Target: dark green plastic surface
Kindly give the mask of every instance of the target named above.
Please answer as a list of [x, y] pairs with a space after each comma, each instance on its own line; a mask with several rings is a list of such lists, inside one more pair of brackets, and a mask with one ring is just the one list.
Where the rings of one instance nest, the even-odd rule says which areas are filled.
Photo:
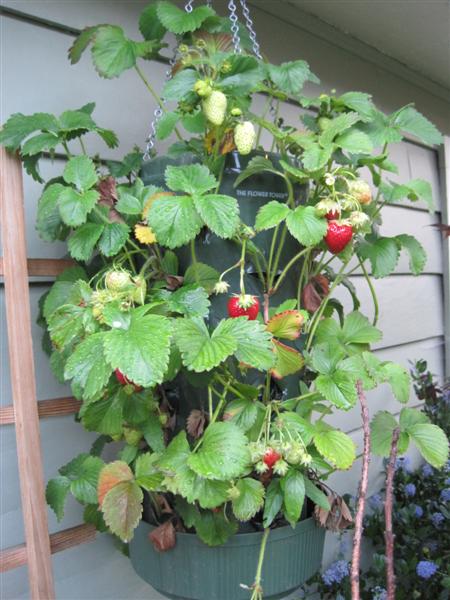
[[[254, 579], [262, 536], [260, 532], [239, 534], [232, 537], [225, 545], [211, 548], [204, 544], [195, 534], [177, 533], [177, 544], [172, 550], [158, 554], [147, 537], [154, 527], [141, 521], [130, 544], [130, 556], [133, 567], [140, 576], [165, 597], [178, 600], [249, 600], [249, 591], [241, 588], [240, 584], [251, 585]], [[265, 600], [274, 600], [283, 598], [296, 589], [321, 567], [325, 530], [317, 526], [313, 518], [299, 522], [294, 530], [289, 525], [271, 531], [267, 542], [262, 581]]]

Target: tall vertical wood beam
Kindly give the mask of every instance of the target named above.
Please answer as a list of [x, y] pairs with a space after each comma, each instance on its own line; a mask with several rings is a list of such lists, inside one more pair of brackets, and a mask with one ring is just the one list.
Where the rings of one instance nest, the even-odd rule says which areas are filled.
[[42, 463], [39, 424], [31, 330], [30, 301], [28, 279], [23, 198], [23, 187], [21, 163], [17, 157], [6, 152], [4, 148], [0, 148], [0, 183], [1, 227], [3, 250], [4, 280], [12, 392], [14, 405], [18, 461], [30, 588], [30, 595], [33, 600], [52, 600], [54, 596], [54, 589]]

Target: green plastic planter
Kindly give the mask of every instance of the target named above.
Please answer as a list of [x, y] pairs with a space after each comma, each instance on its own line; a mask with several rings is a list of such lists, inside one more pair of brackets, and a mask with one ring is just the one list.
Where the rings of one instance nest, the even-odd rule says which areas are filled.
[[[251, 585], [254, 580], [262, 537], [262, 532], [236, 534], [223, 546], [211, 548], [204, 544], [195, 534], [177, 533], [177, 545], [171, 550], [159, 554], [147, 537], [154, 527], [141, 521], [130, 544], [130, 558], [135, 571], [157, 591], [168, 598], [176, 600], [249, 600], [249, 591], [242, 588], [240, 584]], [[312, 517], [298, 523], [295, 529], [285, 526], [271, 531], [267, 543], [263, 569], [263, 587], [265, 600], [281, 599], [299, 587], [321, 567], [325, 530], [317, 526]]]

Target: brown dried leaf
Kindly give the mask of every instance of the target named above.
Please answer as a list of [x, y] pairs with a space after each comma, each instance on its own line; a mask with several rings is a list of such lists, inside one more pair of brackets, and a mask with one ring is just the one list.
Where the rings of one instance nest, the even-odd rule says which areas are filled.
[[193, 409], [189, 415], [187, 419], [187, 432], [195, 439], [199, 438], [203, 433], [205, 425], [206, 420], [206, 416], [204, 412], [197, 409]]
[[107, 176], [99, 181], [97, 188], [100, 194], [99, 203], [103, 205], [109, 206], [113, 206], [118, 199], [115, 179], [111, 176]]
[[149, 535], [149, 539], [152, 543], [155, 549], [159, 552], [164, 552], [169, 550], [173, 548], [176, 544], [176, 531], [170, 519], [152, 531]]
[[166, 275], [165, 274], [165, 279], [167, 283], [167, 289], [172, 291], [177, 289], [183, 285], [184, 279], [182, 276]]
[[335, 532], [348, 528], [353, 522], [353, 518], [349, 508], [342, 497], [333, 492], [328, 495], [328, 499], [330, 503], [330, 510], [328, 511], [316, 505], [314, 511], [314, 515], [319, 524], [329, 530]]
[[302, 305], [310, 312], [315, 312], [319, 308], [323, 298], [329, 293], [329, 281], [324, 275], [318, 275], [313, 277], [304, 288], [302, 292]]
[[450, 237], [450, 225], [440, 224], [434, 224], [431, 226], [439, 230], [443, 233], [444, 237]]

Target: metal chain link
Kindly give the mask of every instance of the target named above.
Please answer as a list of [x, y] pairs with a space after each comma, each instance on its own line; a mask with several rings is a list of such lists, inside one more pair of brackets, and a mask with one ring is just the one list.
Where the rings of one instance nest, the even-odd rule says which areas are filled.
[[193, 9], [193, 4], [194, 0], [189, 0], [186, 4], [184, 8], [184, 9], [187, 13], [191, 13]]
[[241, 54], [241, 43], [240, 39], [239, 32], [238, 18], [236, 13], [237, 9], [234, 0], [229, 0], [228, 8], [230, 12], [230, 16], [232, 37], [234, 48], [235, 54]]
[[240, 2], [245, 20], [247, 29], [249, 33], [249, 36], [252, 42], [253, 51], [256, 57], [262, 60], [262, 56], [260, 50], [260, 46], [256, 38], [256, 33], [254, 29], [253, 19], [251, 18], [249, 9], [247, 5], [246, 0], [240, 0]]

